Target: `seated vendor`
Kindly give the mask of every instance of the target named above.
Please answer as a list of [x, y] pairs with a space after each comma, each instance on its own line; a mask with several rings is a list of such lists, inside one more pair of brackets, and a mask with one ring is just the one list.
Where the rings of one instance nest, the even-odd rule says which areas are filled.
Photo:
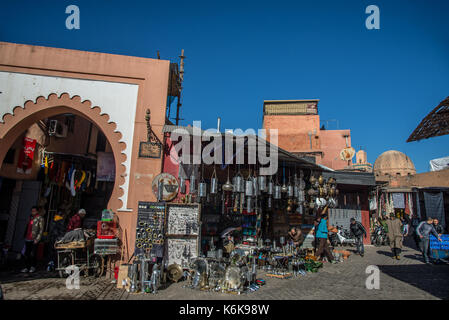
[[291, 242], [292, 242], [294, 246], [299, 247], [302, 245], [305, 239], [304, 235], [303, 235], [301, 230], [295, 227], [291, 227], [290, 231], [288, 233], [288, 237], [290, 241]]
[[242, 229], [242, 227], [236, 227], [238, 228], [230, 227], [232, 228], [228, 228], [222, 233], [221, 237], [223, 240], [223, 248], [225, 253], [230, 254], [235, 248], [235, 243], [233, 233], [237, 231], [241, 231]]
[[84, 209], [80, 209], [70, 220], [67, 226], [67, 232], [77, 229], [82, 227], [82, 222], [85, 216], [86, 216], [86, 212]]

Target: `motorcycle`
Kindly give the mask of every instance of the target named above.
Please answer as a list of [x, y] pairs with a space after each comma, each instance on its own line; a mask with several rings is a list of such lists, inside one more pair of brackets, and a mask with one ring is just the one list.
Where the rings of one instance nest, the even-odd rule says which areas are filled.
[[355, 246], [356, 242], [355, 238], [354, 238], [348, 230], [344, 230], [342, 226], [337, 226], [337, 232], [330, 235], [329, 239], [333, 247], [340, 246]]
[[389, 245], [389, 241], [387, 233], [386, 233], [384, 228], [381, 226], [377, 226], [371, 236], [371, 243], [378, 247], [380, 246], [384, 246]]

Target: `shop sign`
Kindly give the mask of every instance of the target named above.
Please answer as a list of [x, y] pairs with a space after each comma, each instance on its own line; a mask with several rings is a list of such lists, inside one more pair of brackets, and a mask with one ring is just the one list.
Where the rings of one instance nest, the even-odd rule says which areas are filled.
[[157, 143], [147, 142], [140, 142], [139, 151], [139, 157], [144, 158], [160, 158], [161, 156], [161, 144]]

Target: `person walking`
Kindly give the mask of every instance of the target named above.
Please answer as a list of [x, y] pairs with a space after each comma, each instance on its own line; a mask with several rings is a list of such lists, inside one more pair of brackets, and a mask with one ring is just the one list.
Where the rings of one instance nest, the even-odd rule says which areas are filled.
[[366, 230], [363, 225], [359, 222], [354, 219], [356, 218], [351, 218], [350, 221], [350, 230], [351, 234], [355, 237], [356, 241], [356, 253], [360, 255], [362, 258], [364, 255], [364, 250], [363, 237], [367, 238], [367, 234]]
[[407, 237], [409, 235], [410, 219], [408, 215], [406, 214], [405, 213], [402, 219], [403, 227], [403, 237]]
[[40, 241], [42, 237], [44, 225], [44, 219], [39, 214], [39, 210], [37, 206], [33, 206], [31, 210], [31, 215], [29, 221], [25, 230], [25, 251], [24, 256], [25, 264], [25, 268], [21, 270], [22, 273], [26, 273], [28, 272], [32, 273], [36, 271], [36, 258], [37, 248]]
[[430, 234], [434, 235], [441, 243], [441, 239], [440, 237], [436, 231], [433, 225], [433, 220], [430, 216], [426, 221], [421, 223], [418, 227], [417, 229], [417, 233], [420, 238], [420, 246], [424, 261], [427, 264], [431, 264], [429, 257], [430, 253]]
[[336, 263], [330, 250], [328, 242], [328, 233], [329, 225], [327, 211], [328, 207], [326, 206], [321, 213], [320, 217], [315, 221], [315, 231], [316, 229], [315, 236], [316, 240], [318, 243], [318, 248], [314, 256], [319, 260], [324, 253], [330, 263]]
[[400, 255], [402, 247], [403, 238], [402, 229], [402, 224], [400, 219], [397, 219], [394, 213], [390, 213], [390, 219], [386, 221], [386, 223], [388, 227], [388, 235], [390, 243], [390, 247], [392, 251], [393, 255], [393, 259], [401, 260], [400, 259]]

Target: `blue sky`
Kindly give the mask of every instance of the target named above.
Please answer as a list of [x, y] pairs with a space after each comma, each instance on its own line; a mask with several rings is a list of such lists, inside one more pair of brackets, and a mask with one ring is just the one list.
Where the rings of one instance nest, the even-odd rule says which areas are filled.
[[[181, 50], [185, 48], [185, 74], [182, 117], [186, 119], [183, 124], [197, 120], [203, 120], [203, 128], [215, 127], [219, 115], [222, 119], [222, 128], [261, 128], [263, 100], [278, 99], [320, 99], [319, 112], [322, 120], [338, 119], [339, 129], [351, 129], [352, 144], [357, 151], [361, 145], [368, 153], [368, 159], [372, 164], [383, 151], [396, 149], [409, 155], [420, 173], [428, 170], [428, 160], [449, 155], [449, 135], [411, 143], [404, 142], [421, 120], [449, 94], [449, 23], [447, 19], [449, 0], [387, 0], [245, 1], [138, 1], [134, 0], [122, 1], [67, 1], [63, 0], [43, 1], [4, 0], [0, 10], [0, 40], [11, 42], [155, 58], [158, 49], [162, 58], [177, 61]], [[81, 30], [69, 30], [65, 29], [66, 7], [72, 4], [79, 5], [81, 16]], [[380, 30], [367, 30], [365, 26], [365, 8], [372, 3], [380, 8]], [[336, 122], [329, 122], [329, 129], [337, 129]]]

